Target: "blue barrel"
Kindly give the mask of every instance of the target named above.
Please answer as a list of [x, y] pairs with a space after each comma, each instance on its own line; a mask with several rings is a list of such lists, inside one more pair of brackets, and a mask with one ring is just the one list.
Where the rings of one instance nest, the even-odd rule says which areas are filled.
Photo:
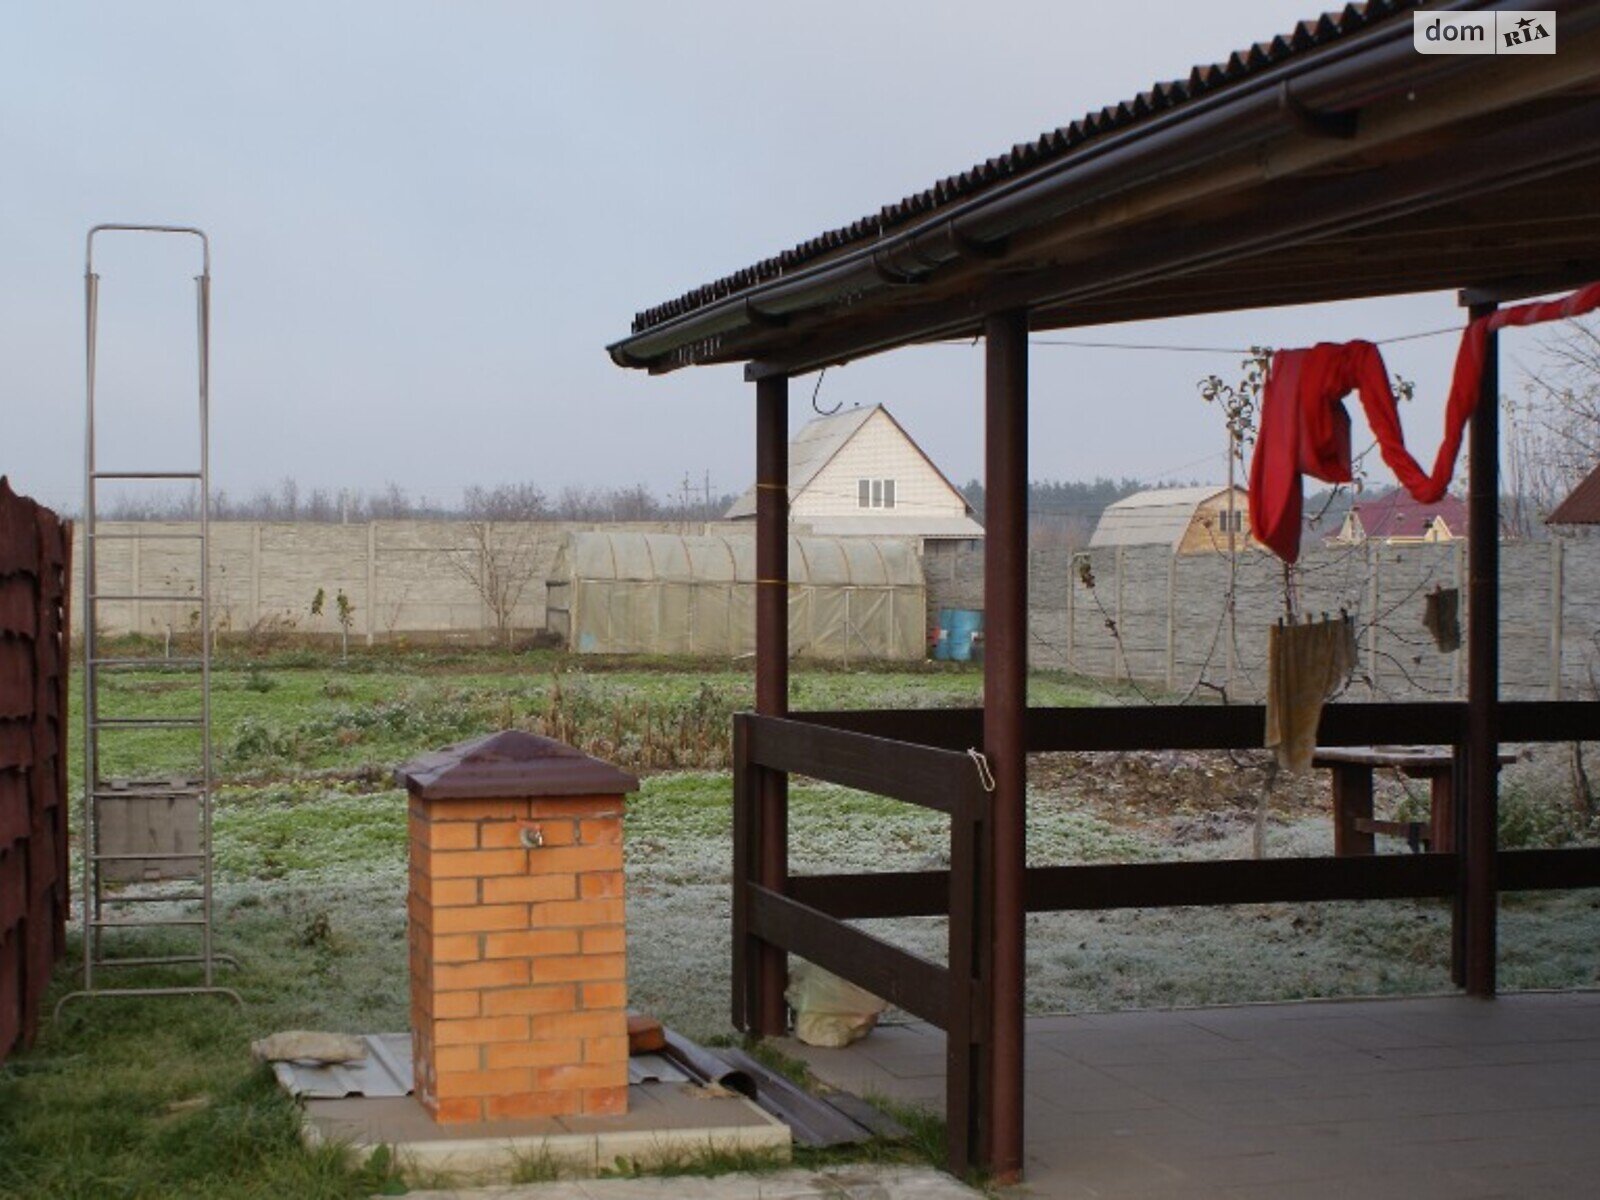
[[[951, 661], [966, 662], [972, 660], [974, 636], [983, 631], [983, 613], [979, 610], [953, 609], [941, 611], [941, 630], [948, 629], [948, 636], [941, 636], [941, 646], [948, 646], [947, 658]], [[948, 626], [944, 621], [948, 613]]]
[[938, 661], [949, 661], [951, 657], [950, 651], [951, 643], [951, 627], [954, 610], [950, 609], [942, 609], [938, 611], [936, 633], [932, 657]]

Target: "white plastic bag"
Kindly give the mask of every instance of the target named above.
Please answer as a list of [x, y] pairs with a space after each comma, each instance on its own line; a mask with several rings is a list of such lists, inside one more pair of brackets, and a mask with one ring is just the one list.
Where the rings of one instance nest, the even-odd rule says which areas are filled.
[[809, 1045], [836, 1048], [846, 1046], [862, 1038], [875, 1027], [879, 1016], [887, 1006], [881, 999], [813, 964], [800, 961], [791, 972], [785, 998], [795, 1013], [795, 1037]]

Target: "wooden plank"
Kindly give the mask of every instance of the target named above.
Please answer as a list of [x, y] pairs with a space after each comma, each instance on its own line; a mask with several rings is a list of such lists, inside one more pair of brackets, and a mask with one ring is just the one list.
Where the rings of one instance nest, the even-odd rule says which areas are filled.
[[756, 955], [749, 937], [745, 884], [754, 880], [753, 842], [756, 819], [754, 808], [756, 791], [752, 784], [747, 749], [748, 715], [736, 714], [733, 720], [733, 798], [732, 831], [733, 851], [732, 874], [731, 1020], [734, 1029], [749, 1031], [751, 1016], [749, 1008], [753, 985], [750, 975]]
[[814, 963], [942, 1029], [948, 1026], [950, 976], [947, 969], [848, 925], [812, 907], [754, 884], [747, 885], [750, 925], [756, 935]]
[[[1264, 745], [1265, 717], [1262, 706], [1197, 704], [1035, 708], [1028, 711], [1027, 738], [1029, 752], [1162, 750], [1169, 749], [1256, 749]], [[1450, 745], [1460, 740], [1466, 707], [1455, 702], [1336, 704], [1325, 706], [1317, 744], [1332, 747], [1395, 743]], [[966, 749], [981, 737], [981, 711], [969, 709], [941, 710], [868, 710], [797, 713], [796, 722], [947, 749]], [[1593, 704], [1596, 737], [1600, 739], [1600, 704]]]
[[1497, 854], [1499, 890], [1562, 890], [1600, 886], [1600, 846], [1566, 849], [1501, 851]]
[[1503, 701], [1498, 704], [1499, 741], [1503, 743], [1600, 740], [1600, 701], [1531, 701], [1515, 702]]
[[[1029, 868], [1026, 879], [1029, 912], [1098, 910], [1133, 907], [1169, 907], [1414, 898], [1453, 895], [1457, 859], [1454, 854], [1430, 853], [1349, 858], [1325, 857], [1253, 860], [1101, 864]], [[948, 912], [949, 876], [945, 871], [794, 876], [790, 887], [796, 900], [840, 919], [933, 915]]]
[[812, 875], [790, 875], [789, 895], [799, 902], [840, 919], [942, 915], [950, 911], [949, 872], [929, 871]]
[[972, 815], [971, 783], [976, 777], [976, 765], [964, 754], [802, 722], [756, 716], [749, 719], [748, 745], [751, 761], [766, 768], [799, 774], [952, 814]]

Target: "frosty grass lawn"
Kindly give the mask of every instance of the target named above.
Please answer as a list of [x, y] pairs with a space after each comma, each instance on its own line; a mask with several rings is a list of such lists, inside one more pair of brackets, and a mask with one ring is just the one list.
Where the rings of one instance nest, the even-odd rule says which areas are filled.
[[[337, 1151], [305, 1152], [294, 1139], [294, 1111], [246, 1056], [249, 1037], [292, 1026], [373, 1032], [406, 1027], [405, 802], [389, 781], [392, 765], [423, 750], [510, 725], [551, 732], [640, 771], [644, 785], [629, 806], [626, 828], [631, 1002], [698, 1038], [727, 1036], [730, 782], [725, 768], [727, 717], [751, 699], [749, 672], [683, 664], [570, 664], [548, 655], [372, 655], [342, 665], [303, 652], [217, 670], [213, 702], [221, 788], [215, 827], [221, 949], [241, 962], [227, 977], [248, 999], [244, 1012], [207, 999], [72, 1004], [34, 1050], [0, 1069], [0, 1196], [352, 1196], [401, 1187], [386, 1163], [351, 1164]], [[1448, 911], [1438, 903], [1389, 902], [1036, 916], [1030, 919], [1029, 1007], [1046, 1012], [1448, 989]], [[1029, 857], [1040, 864], [1250, 854], [1249, 822], [1199, 796], [1181, 821], [1150, 821], [1084, 797], [1071, 770], [1036, 770], [1029, 811]], [[925, 869], [944, 865], [948, 834], [938, 815], [838, 788], [797, 781], [792, 791], [792, 854], [795, 870]], [[1505, 900], [1501, 978], [1508, 989], [1594, 984], [1599, 900], [1582, 892]], [[797, 671], [796, 707], [932, 706], [975, 703], [981, 679], [971, 670]], [[1536, 765], [1508, 778], [1509, 807], [1524, 841], [1559, 841], [1588, 831], [1564, 815], [1556, 771]], [[1328, 817], [1303, 806], [1274, 816], [1266, 840], [1271, 855], [1330, 852]], [[123, 760], [128, 775], [180, 769], [188, 756], [179, 736], [153, 733]], [[1103, 689], [1061, 676], [1036, 676], [1029, 688], [1034, 704], [1116, 703]], [[902, 944], [936, 959], [943, 951], [940, 921], [916, 919], [871, 923]], [[122, 684], [178, 713], [194, 698], [181, 677], [149, 671]], [[58, 971], [57, 993], [73, 984], [71, 963]], [[1198, 821], [1210, 831], [1202, 837], [1173, 835]]]

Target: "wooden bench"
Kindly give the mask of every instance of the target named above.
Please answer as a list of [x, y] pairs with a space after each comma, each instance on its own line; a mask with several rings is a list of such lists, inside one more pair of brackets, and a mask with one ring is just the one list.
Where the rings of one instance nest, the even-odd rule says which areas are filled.
[[[1405, 839], [1413, 851], [1432, 850], [1453, 851], [1455, 834], [1454, 791], [1455, 759], [1451, 750], [1432, 747], [1347, 747], [1317, 749], [1312, 765], [1331, 771], [1336, 856], [1367, 856], [1375, 853], [1375, 835], [1382, 834]], [[1431, 812], [1429, 821], [1383, 821], [1373, 819], [1374, 771], [1380, 767], [1397, 769], [1408, 778], [1428, 780], [1430, 787]], [[1503, 753], [1498, 758], [1502, 765], [1515, 762], [1515, 755]]]

